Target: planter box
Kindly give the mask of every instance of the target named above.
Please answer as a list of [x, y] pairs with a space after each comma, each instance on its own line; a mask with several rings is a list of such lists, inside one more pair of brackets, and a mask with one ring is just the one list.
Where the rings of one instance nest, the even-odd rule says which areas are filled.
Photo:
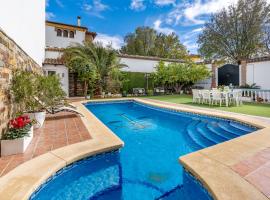
[[29, 132], [29, 136], [25, 136], [25, 137], [12, 140], [1, 140], [1, 156], [6, 156], [14, 154], [24, 153], [31, 141], [33, 137], [33, 126], [32, 126]]
[[36, 125], [35, 123], [34, 125], [35, 130], [37, 128], [41, 128], [45, 120], [46, 114], [46, 112], [36, 112], [34, 113], [28, 113], [29, 117], [31, 120], [35, 120], [36, 121]]

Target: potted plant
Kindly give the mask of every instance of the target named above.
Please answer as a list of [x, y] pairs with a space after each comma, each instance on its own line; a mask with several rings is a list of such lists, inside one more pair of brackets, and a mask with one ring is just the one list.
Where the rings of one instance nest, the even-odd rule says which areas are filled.
[[38, 101], [40, 102], [47, 111], [52, 111], [60, 106], [66, 105], [65, 99], [66, 95], [61, 86], [60, 79], [57, 75], [52, 75], [48, 76], [40, 76], [36, 79], [38, 80], [36, 86], [37, 84], [37, 91], [39, 91], [37, 94]]
[[41, 128], [45, 120], [46, 113], [43, 105], [39, 102], [37, 98], [39, 97], [41, 92], [39, 87], [38, 89], [39, 80], [38, 79], [39, 75], [26, 71], [15, 71], [13, 74], [11, 85], [11, 92], [15, 102], [17, 105], [20, 112], [27, 112], [31, 120], [35, 120], [37, 122], [36, 123], [33, 128]]
[[33, 137], [33, 122], [29, 117], [28, 115], [23, 115], [11, 120], [10, 119], [8, 131], [7, 132], [3, 134], [1, 142], [1, 156], [5, 156], [15, 154], [21, 153], [25, 152], [26, 149], [30, 143]]

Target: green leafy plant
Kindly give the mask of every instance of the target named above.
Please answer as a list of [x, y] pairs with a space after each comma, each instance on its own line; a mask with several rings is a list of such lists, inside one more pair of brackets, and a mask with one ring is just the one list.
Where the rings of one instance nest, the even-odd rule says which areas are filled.
[[29, 132], [34, 122], [30, 120], [29, 116], [25, 115], [22, 115], [14, 119], [10, 120], [9, 124], [9, 128], [7, 132], [3, 135], [2, 139], [7, 140], [12, 140], [24, 137], [25, 136], [29, 136]]
[[112, 89], [118, 91], [119, 91], [122, 86], [123, 78], [122, 73], [120, 69], [127, 66], [120, 63], [115, 51], [110, 47], [104, 47], [99, 43], [84, 43], [83, 45], [77, 44], [66, 49], [63, 56], [66, 66], [72, 71], [78, 74], [80, 80], [84, 82], [84, 94], [86, 97], [89, 86], [92, 90], [96, 89], [100, 92], [105, 92]]
[[43, 107], [46, 107], [46, 109], [49, 109], [53, 111], [59, 104], [61, 102], [64, 100], [66, 95], [61, 86], [60, 80], [58, 76], [54, 75], [47, 76], [43, 76], [39, 75], [41, 76], [37, 76], [37, 82], [36, 80], [37, 87], [37, 91], [39, 91], [36, 97], [38, 98], [37, 101], [43, 105]]
[[202, 80], [210, 76], [211, 74], [207, 67], [206, 66], [201, 64], [197, 64], [189, 60], [186, 60], [186, 62], [180, 63], [171, 63], [166, 65], [165, 63], [161, 61], [157, 67], [155, 73], [153, 74], [156, 85], [161, 86], [164, 88], [172, 88], [176, 93], [180, 93], [180, 92], [185, 85], [192, 85], [200, 80]]
[[36, 78], [37, 75], [27, 71], [15, 71], [13, 73], [10, 90], [12, 95], [15, 102], [18, 106], [18, 112], [32, 112], [41, 111], [42, 107], [34, 98], [37, 94], [38, 93], [37, 89]]
[[252, 89], [260, 89], [260, 86], [256, 85], [256, 83], [251, 84], [250, 85], [248, 84], [242, 85], [238, 88]]
[[147, 95], [149, 96], [153, 96], [154, 94], [153, 90], [147, 90]]

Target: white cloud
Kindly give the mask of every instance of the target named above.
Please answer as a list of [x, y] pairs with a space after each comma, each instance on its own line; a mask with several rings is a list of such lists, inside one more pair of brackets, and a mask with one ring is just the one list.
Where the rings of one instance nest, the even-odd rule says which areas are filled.
[[217, 12], [223, 8], [228, 6], [237, 2], [237, 0], [209, 0], [205, 1], [199, 0], [195, 0], [194, 2], [190, 3], [180, 3], [175, 6], [175, 7], [168, 15], [167, 23], [172, 24], [172, 23], [179, 24], [179, 23], [186, 24], [192, 24], [190, 25], [198, 24], [202, 24], [206, 22], [201, 18], [204, 15], [208, 15], [212, 13], [216, 13]]
[[102, 3], [101, 0], [93, 0], [93, 3], [92, 4], [84, 3], [82, 7], [82, 9], [86, 12], [91, 15], [93, 15], [100, 18], [104, 18], [101, 14], [101, 12], [105, 11], [111, 8], [107, 5]]
[[155, 0], [155, 4], [159, 6], [163, 6], [172, 5], [170, 4], [175, 5], [176, 0]]
[[121, 47], [124, 43], [123, 38], [119, 36], [113, 36], [105, 34], [99, 33], [97, 33], [97, 37], [95, 38], [95, 42], [99, 42], [103, 44], [105, 46], [109, 45], [111, 44], [114, 49], [120, 49]]
[[46, 20], [50, 20], [55, 17], [55, 14], [51, 12], [46, 12]]
[[56, 3], [59, 7], [64, 8], [65, 7], [62, 1], [60, 0], [55, 0]]
[[183, 45], [187, 46], [186, 47], [190, 53], [197, 53], [198, 45], [197, 43], [192, 40], [188, 40], [184, 42], [183, 41]]
[[192, 33], [197, 33], [202, 31], [203, 29], [201, 26], [200, 28], [194, 29], [190, 32]]
[[144, 10], [146, 7], [144, 4], [144, 0], [132, 0], [131, 2], [130, 9], [138, 11]]
[[89, 4], [85, 4], [84, 3], [83, 8], [85, 11], [90, 11], [92, 8], [93, 7]]
[[203, 29], [204, 28], [197, 28], [195, 29], [194, 29], [188, 32], [183, 35], [182, 35], [181, 39], [182, 38], [185, 40], [190, 40], [191, 38], [195, 39], [193, 40], [196, 41], [197, 37], [199, 34]]
[[162, 26], [162, 21], [158, 19], [158, 20], [155, 21], [154, 24], [153, 28], [159, 32], [166, 34], [167, 34], [167, 35], [172, 33], [175, 32], [173, 29], [166, 27], [162, 27], [161, 24]]
[[104, 11], [110, 8], [109, 7], [109, 6], [102, 3], [101, 0], [95, 0], [93, 1], [94, 7], [94, 9], [97, 11]]

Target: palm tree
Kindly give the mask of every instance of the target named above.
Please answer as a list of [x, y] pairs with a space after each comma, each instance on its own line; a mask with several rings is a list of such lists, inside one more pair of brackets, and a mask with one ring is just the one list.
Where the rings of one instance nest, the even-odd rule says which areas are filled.
[[104, 47], [103, 47], [101, 43], [95, 43], [89, 45], [91, 50], [90, 55], [92, 59], [92, 63], [95, 67], [99, 76], [99, 86], [102, 92], [106, 90], [108, 86], [108, 82], [113, 79], [114, 80], [116, 76], [113, 76], [117, 70], [119, 72], [121, 68], [126, 67], [128, 67], [126, 65], [122, 64], [120, 64], [119, 60], [117, 57], [117, 53], [110, 46]]
[[86, 97], [89, 81], [93, 83], [93, 82], [97, 82], [98, 86], [101, 91], [105, 91], [107, 88], [109, 80], [114, 79], [115, 76], [112, 77], [113, 71], [120, 71], [121, 68], [126, 67], [126, 65], [120, 64], [117, 57], [117, 53], [110, 47], [103, 47], [101, 43], [84, 43], [83, 45], [77, 44], [66, 49], [64, 53], [64, 58], [66, 66], [73, 71], [77, 72], [81, 80], [84, 81], [84, 92]]
[[74, 46], [68, 47], [64, 52], [63, 56], [65, 64], [71, 71], [78, 73], [78, 76], [80, 80], [84, 83], [84, 95], [86, 98], [89, 85], [90, 82], [94, 82], [97, 78], [96, 68], [94, 64], [92, 62], [91, 54], [89, 53], [91, 50], [90, 46], [86, 44], [86, 45], [77, 44]]

